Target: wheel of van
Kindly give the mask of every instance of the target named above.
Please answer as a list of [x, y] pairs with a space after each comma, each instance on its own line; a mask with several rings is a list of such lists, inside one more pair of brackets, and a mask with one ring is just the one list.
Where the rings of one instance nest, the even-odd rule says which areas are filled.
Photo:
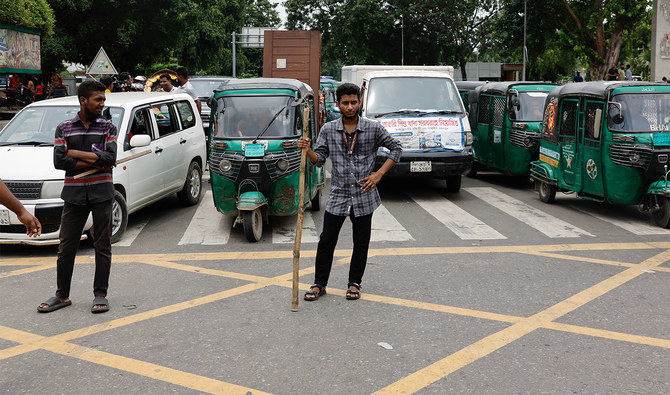
[[473, 161], [471, 166], [467, 173], [466, 174], [467, 177], [472, 178], [476, 177], [477, 174], [479, 169], [478, 163]]
[[317, 191], [317, 192], [313, 199], [311, 199], [311, 211], [319, 211], [320, 209], [321, 187]]
[[256, 208], [258, 209], [252, 210], [243, 211], [243, 224], [244, 232], [246, 237], [249, 242], [257, 242], [261, 239], [263, 230], [262, 215], [260, 209]]
[[658, 201], [660, 208], [652, 213], [656, 224], [661, 227], [666, 228], [670, 225], [670, 202], [668, 198], [663, 196], [659, 196]]
[[540, 182], [539, 189], [539, 196], [541, 201], [547, 203], [552, 203], [555, 199], [557, 188], [556, 186], [549, 184], [545, 182]]
[[[124, 197], [119, 191], [115, 191], [114, 199], [112, 207], [112, 215], [111, 224], [112, 228], [111, 235], [111, 243], [115, 243], [120, 240], [127, 227], [128, 219], [128, 215], [126, 202]], [[91, 236], [93, 233], [91, 231]]]
[[446, 186], [447, 192], [451, 192], [454, 193], [459, 191], [461, 187], [461, 182], [462, 178], [460, 174], [458, 175], [447, 176], [446, 181]]
[[199, 164], [195, 161], [190, 164], [185, 182], [182, 190], [177, 193], [177, 195], [181, 203], [187, 206], [191, 206], [199, 203], [202, 195], [202, 171]]

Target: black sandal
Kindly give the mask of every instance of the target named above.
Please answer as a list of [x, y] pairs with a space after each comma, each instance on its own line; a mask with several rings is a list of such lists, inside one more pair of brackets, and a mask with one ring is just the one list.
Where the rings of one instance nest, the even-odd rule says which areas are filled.
[[[309, 301], [313, 301], [317, 300], [320, 296], [322, 296], [326, 294], [326, 290], [325, 286], [317, 285], [319, 284], [315, 284], [311, 286], [309, 291], [306, 291], [304, 296], [304, 300]], [[314, 287], [320, 290], [318, 292], [314, 291]], [[313, 297], [308, 298], [308, 295], [313, 296]]]
[[348, 289], [347, 288], [346, 295], [346, 299], [349, 300], [356, 300], [360, 299], [361, 295], [360, 291], [361, 287], [359, 284], [355, 283], [348, 283], [348, 287], [354, 286], [359, 289], [356, 291]]

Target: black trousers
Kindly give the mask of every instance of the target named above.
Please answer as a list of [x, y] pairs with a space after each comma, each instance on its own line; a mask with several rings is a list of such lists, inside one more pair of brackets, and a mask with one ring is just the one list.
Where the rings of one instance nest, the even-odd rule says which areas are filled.
[[68, 298], [70, 294], [71, 283], [75, 260], [84, 226], [89, 214], [92, 213], [94, 223], [93, 228], [95, 255], [95, 274], [93, 286], [94, 297], [106, 297], [111, 265], [111, 232], [113, 199], [104, 202], [84, 205], [76, 205], [65, 202], [62, 213], [60, 231], [60, 241], [57, 258], [57, 288], [56, 296], [62, 298]]
[[[332, 266], [334, 252], [342, 225], [347, 217], [345, 216], [338, 216], [325, 211], [323, 229], [318, 244], [315, 265], [315, 279], [314, 283], [326, 287]], [[361, 284], [367, 261], [368, 251], [371, 233], [371, 227], [372, 213], [366, 216], [354, 217], [352, 209], [350, 217], [352, 223], [353, 233], [353, 251], [350, 263], [348, 282], [353, 283]]]

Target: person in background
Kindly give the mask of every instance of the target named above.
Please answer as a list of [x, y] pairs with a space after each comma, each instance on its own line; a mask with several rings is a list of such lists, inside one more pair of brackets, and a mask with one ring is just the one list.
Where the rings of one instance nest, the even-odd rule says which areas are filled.
[[631, 68], [630, 64], [627, 64], [626, 66], [625, 75], [625, 79], [628, 81], [632, 81], [633, 79], [632, 71]]
[[618, 78], [618, 72], [616, 68], [616, 64], [614, 63], [613, 63], [611, 68], [608, 71], [607, 76], [607, 80], [617, 80]]
[[68, 95], [67, 89], [64, 85], [61, 77], [58, 73], [54, 72], [52, 75], [52, 81], [49, 87], [48, 99], [52, 98], [63, 97]]
[[173, 92], [175, 89], [174, 85], [173, 87], [171, 76], [168, 74], [162, 74], [159, 79], [160, 83], [160, 90], [163, 92]]
[[0, 180], [0, 203], [16, 214], [20, 222], [26, 226], [26, 234], [30, 237], [37, 237], [41, 235], [42, 227], [38, 219], [28, 212], [18, 199], [14, 196], [1, 179]]
[[100, 78], [100, 82], [106, 87], [105, 92], [106, 93], [112, 93], [114, 86], [114, 82], [112, 77], [110, 76], [104, 76]]
[[580, 74], [580, 71], [577, 71], [575, 76], [573, 78], [573, 82], [583, 82], [583, 78]]
[[623, 63], [621, 63], [618, 72], [618, 80], [622, 81], [626, 80], [625, 71], [625, 67]]
[[180, 67], [175, 70], [180, 85], [173, 91], [176, 93], [182, 93], [180, 92], [188, 93], [192, 97], [196, 104], [199, 114], [201, 111], [201, 103], [197, 93], [192, 85], [188, 80], [188, 70], [184, 67]]
[[38, 79], [37, 82], [35, 92], [35, 101], [43, 100], [45, 97], [45, 87], [41, 79]]

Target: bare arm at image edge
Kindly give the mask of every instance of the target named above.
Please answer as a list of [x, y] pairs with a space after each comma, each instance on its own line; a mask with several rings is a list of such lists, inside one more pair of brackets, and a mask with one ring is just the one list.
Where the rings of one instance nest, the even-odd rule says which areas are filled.
[[26, 232], [28, 236], [36, 237], [41, 235], [42, 228], [38, 219], [28, 212], [25, 208], [13, 194], [9, 190], [2, 180], [0, 180], [0, 203], [16, 214], [20, 222], [26, 226]]

